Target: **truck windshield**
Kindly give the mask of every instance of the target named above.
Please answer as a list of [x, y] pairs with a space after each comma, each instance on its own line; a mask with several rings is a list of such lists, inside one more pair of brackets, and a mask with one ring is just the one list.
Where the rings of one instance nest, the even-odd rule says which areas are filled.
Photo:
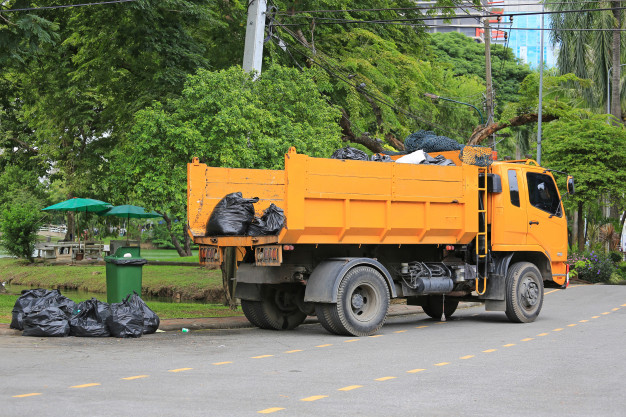
[[550, 176], [543, 174], [528, 172], [527, 174], [529, 197], [530, 204], [535, 207], [551, 214], [551, 215], [561, 217], [562, 215], [561, 204], [555, 184]]

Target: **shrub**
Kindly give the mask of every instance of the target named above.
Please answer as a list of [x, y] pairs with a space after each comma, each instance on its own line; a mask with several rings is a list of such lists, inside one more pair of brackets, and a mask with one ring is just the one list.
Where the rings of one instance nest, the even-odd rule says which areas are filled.
[[622, 253], [618, 251], [611, 251], [609, 254], [610, 259], [616, 264], [624, 260]]
[[28, 261], [33, 263], [33, 256], [34, 248], [38, 238], [37, 234], [38, 230], [43, 223], [43, 219], [40, 210], [37, 206], [30, 204], [15, 204], [13, 205], [7, 205], [0, 213], [0, 230], [3, 234], [0, 237], [0, 244], [10, 255], [30, 260]]
[[626, 279], [626, 261], [622, 261], [617, 264], [618, 273], [624, 278], [622, 279]]
[[[587, 256], [578, 256], [576, 260], [573, 261], [573, 266], [577, 273], [579, 279], [593, 283], [602, 282], [609, 282], [612, 274], [618, 270], [609, 256], [601, 252], [591, 251]], [[569, 261], [571, 265], [573, 259]]]

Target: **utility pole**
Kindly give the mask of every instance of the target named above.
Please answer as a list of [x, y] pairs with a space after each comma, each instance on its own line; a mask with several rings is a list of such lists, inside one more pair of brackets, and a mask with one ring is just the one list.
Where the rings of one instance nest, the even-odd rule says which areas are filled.
[[540, 69], [539, 92], [538, 122], [537, 137], [537, 157], [536, 159], [538, 164], [541, 165], [541, 157], [542, 151], [541, 146], [542, 138], [542, 110], [543, 88], [543, 71], [544, 63], [543, 59], [544, 43], [544, 6], [542, 2], [541, 26], [540, 37]]
[[243, 63], [243, 68], [245, 72], [256, 71], [258, 75], [261, 73], [262, 65], [264, 37], [266, 14], [266, 0], [250, 0], [248, 8], [248, 12]]
[[[491, 63], [491, 37], [489, 21], [489, 4], [487, 0], [481, 0], [484, 8], [484, 31], [485, 53], [485, 66], [486, 74], [485, 78], [486, 82], [486, 100], [485, 107], [487, 120], [486, 125], [494, 122], [494, 108], [493, 97], [494, 99], [493, 91]], [[493, 145], [495, 148], [495, 135], [493, 141]]]

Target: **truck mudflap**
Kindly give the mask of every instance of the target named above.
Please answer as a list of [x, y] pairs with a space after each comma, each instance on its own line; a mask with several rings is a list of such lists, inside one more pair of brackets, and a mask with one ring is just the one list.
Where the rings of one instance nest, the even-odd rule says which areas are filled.
[[347, 272], [356, 266], [365, 265], [370, 266], [376, 269], [384, 276], [388, 286], [391, 298], [397, 297], [396, 290], [391, 276], [385, 267], [381, 263], [374, 259], [370, 258], [332, 258], [324, 261], [317, 266], [309, 278], [306, 286], [304, 302], [327, 303], [337, 303], [337, 294], [339, 285], [342, 279]]

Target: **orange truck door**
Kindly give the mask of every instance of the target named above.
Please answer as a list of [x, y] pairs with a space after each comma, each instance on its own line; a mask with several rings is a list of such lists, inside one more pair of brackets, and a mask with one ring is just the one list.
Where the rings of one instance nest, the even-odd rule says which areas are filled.
[[544, 248], [552, 262], [562, 262], [566, 260], [567, 254], [567, 224], [558, 190], [551, 175], [542, 172], [526, 171], [524, 178], [526, 184], [528, 208], [528, 236], [527, 241], [528, 245], [536, 244]]

